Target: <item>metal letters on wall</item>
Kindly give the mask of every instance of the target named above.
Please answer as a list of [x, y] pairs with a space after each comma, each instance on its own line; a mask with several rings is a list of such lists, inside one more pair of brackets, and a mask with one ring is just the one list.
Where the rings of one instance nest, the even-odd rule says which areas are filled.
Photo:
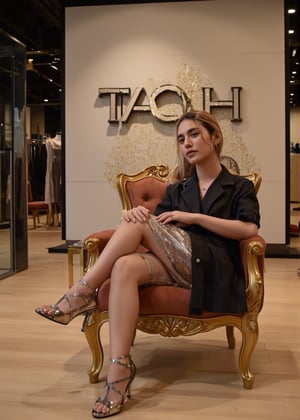
[[[131, 88], [99, 88], [98, 94], [99, 98], [104, 95], [108, 95], [110, 99], [110, 111], [108, 121], [111, 123], [123, 123], [127, 122], [132, 112], [151, 112], [156, 119], [162, 122], [176, 122], [182, 114], [192, 108], [191, 101], [183, 89], [173, 84], [164, 84], [153, 91], [149, 97], [143, 87], [137, 87], [130, 98]], [[231, 87], [232, 96], [230, 100], [220, 100], [216, 101], [212, 100], [212, 94], [213, 88], [209, 87], [202, 87], [203, 101], [203, 110], [210, 112], [214, 108], [231, 108], [232, 112], [231, 122], [241, 122], [240, 111], [240, 92], [243, 87]], [[174, 94], [180, 100], [181, 106], [181, 112], [178, 114], [167, 114], [161, 111], [157, 104], [158, 97], [165, 94]], [[124, 97], [129, 95], [129, 102], [125, 107], [124, 103]], [[142, 97], [147, 100], [147, 104], [138, 104]]]

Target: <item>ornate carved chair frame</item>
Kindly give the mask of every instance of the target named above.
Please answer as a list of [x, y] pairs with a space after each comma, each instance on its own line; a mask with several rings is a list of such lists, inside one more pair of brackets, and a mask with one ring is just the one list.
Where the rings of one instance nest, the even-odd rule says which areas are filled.
[[[192, 316], [188, 314], [189, 290], [170, 286], [153, 286], [142, 288], [140, 292], [140, 311], [137, 322], [137, 329], [150, 334], [159, 334], [165, 337], [187, 336], [210, 331], [216, 328], [225, 327], [229, 349], [235, 348], [234, 327], [240, 330], [242, 339], [239, 357], [239, 369], [245, 389], [252, 389], [254, 378], [250, 368], [250, 360], [258, 339], [258, 324], [257, 319], [263, 305], [264, 289], [263, 277], [264, 273], [264, 264], [265, 242], [261, 236], [257, 236], [240, 242], [241, 256], [245, 272], [248, 312], [240, 314], [214, 313], [205, 312], [200, 316]], [[161, 197], [155, 197], [155, 188], [163, 187], [161, 194], [163, 194], [168, 182], [168, 168], [163, 166], [152, 166], [137, 174], [132, 176], [121, 174], [117, 176], [117, 185], [124, 210], [140, 204], [150, 207], [153, 211]], [[88, 372], [90, 383], [97, 383], [103, 364], [103, 351], [100, 332], [103, 324], [109, 321], [108, 309], [109, 279], [99, 288], [98, 299], [98, 310], [87, 316], [84, 321], [83, 328], [92, 353], [92, 364]], [[88, 256], [87, 264], [84, 270], [89, 270], [93, 265], [114, 231], [110, 229], [89, 235], [84, 243]], [[261, 177], [258, 173], [245, 176], [252, 181], [257, 192], [261, 183]], [[140, 191], [135, 196], [135, 188], [142, 189], [145, 178], [149, 182], [150, 189], [144, 192]], [[170, 300], [170, 291], [173, 295]], [[174, 300], [174, 304], [169, 304]]]

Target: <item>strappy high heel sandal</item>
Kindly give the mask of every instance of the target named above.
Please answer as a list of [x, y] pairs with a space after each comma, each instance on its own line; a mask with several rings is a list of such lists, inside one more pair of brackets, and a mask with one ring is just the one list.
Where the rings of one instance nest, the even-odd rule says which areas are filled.
[[[54, 322], [65, 325], [69, 324], [71, 321], [73, 319], [79, 315], [94, 311], [97, 307], [96, 300], [96, 289], [92, 288], [85, 280], [81, 279], [79, 283], [94, 291], [91, 296], [84, 296], [77, 292], [66, 294], [55, 304], [50, 306], [54, 310], [50, 313], [45, 313], [43, 307], [36, 308], [35, 311], [38, 314]], [[70, 311], [67, 314], [60, 310], [58, 306], [65, 298], [68, 305]], [[74, 298], [79, 298], [83, 301], [83, 305], [78, 308], [73, 309], [72, 304], [72, 299], [76, 299]]]
[[[107, 417], [112, 416], [119, 413], [122, 409], [124, 404], [125, 394], [129, 399], [131, 396], [131, 384], [135, 376], [136, 372], [136, 368], [134, 363], [132, 360], [130, 355], [126, 355], [115, 358], [110, 358], [111, 363], [117, 364], [126, 367], [130, 370], [130, 376], [117, 380], [110, 382], [106, 382], [105, 388], [106, 390], [104, 397], [100, 397], [96, 400], [95, 404], [100, 403], [108, 409], [108, 412], [104, 413], [99, 413], [93, 409], [92, 414], [94, 418], [103, 418]], [[108, 399], [108, 395], [111, 390], [120, 395], [121, 397], [121, 401], [117, 403], [117, 402]], [[124, 394], [114, 386], [119, 383], [129, 381], [124, 392]], [[122, 359], [129, 359], [127, 363], [122, 362]]]

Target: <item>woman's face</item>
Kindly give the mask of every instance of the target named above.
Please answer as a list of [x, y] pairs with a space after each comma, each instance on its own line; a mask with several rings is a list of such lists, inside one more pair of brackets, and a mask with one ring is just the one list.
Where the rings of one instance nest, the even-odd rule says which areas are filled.
[[190, 119], [184, 119], [179, 125], [177, 131], [177, 139], [181, 152], [185, 158], [189, 163], [193, 165], [201, 163], [210, 158], [211, 155], [216, 153], [214, 145], [217, 143], [217, 139], [215, 136], [211, 136], [207, 130], [199, 121], [195, 121]]

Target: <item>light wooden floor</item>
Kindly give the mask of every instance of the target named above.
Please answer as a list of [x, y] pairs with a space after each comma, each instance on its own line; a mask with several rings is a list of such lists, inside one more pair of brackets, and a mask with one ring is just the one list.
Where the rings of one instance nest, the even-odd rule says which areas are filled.
[[[256, 376], [253, 390], [244, 390], [237, 367], [238, 350], [227, 350], [225, 332], [220, 330], [187, 338], [170, 339], [138, 333], [135, 346], [132, 353], [138, 369], [136, 379], [133, 384], [133, 397], [118, 417], [133, 420], [244, 419], [300, 420], [300, 279], [297, 275], [300, 259], [267, 259], [265, 281], [266, 287], [264, 307], [260, 317], [260, 337], [252, 361], [252, 369]], [[62, 244], [59, 229], [29, 229], [29, 269], [0, 282], [0, 419], [15, 420], [83, 420], [91, 418], [90, 410], [103, 384], [90, 385], [86, 373], [91, 359], [84, 335], [80, 331], [82, 318], [77, 318], [68, 326], [62, 326], [48, 321], [34, 314], [34, 308], [41, 304], [54, 302], [65, 290], [68, 284], [67, 273], [67, 254], [48, 253], [47, 247]], [[105, 327], [103, 337], [107, 355], [107, 328]], [[240, 344], [240, 336], [238, 330], [236, 336]], [[105, 373], [108, 361], [103, 368]]]

